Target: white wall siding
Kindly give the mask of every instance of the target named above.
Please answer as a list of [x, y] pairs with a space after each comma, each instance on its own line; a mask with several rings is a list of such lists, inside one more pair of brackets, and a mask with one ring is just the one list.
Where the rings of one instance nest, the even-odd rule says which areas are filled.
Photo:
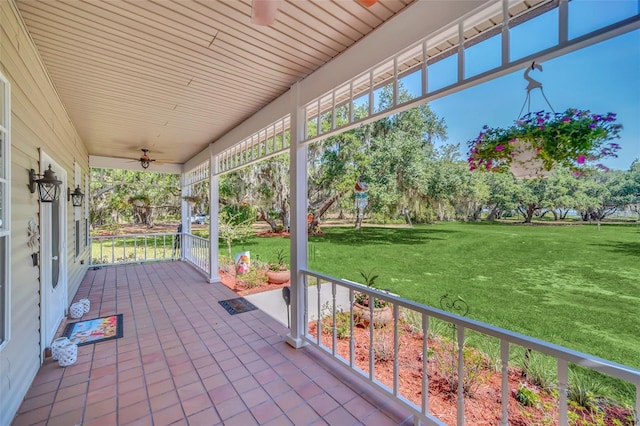
[[[12, 109], [12, 194], [11, 301], [11, 339], [0, 354], [0, 426], [9, 425], [41, 364], [40, 319], [39, 268], [32, 265], [31, 251], [27, 245], [27, 233], [28, 221], [32, 218], [39, 224], [39, 205], [36, 194], [31, 194], [27, 187], [29, 169], [39, 170], [39, 148], [53, 157], [66, 170], [69, 187], [73, 186], [74, 162], [78, 162], [84, 177], [88, 172], [88, 152], [72, 124], [44, 68], [30, 37], [25, 29], [13, 0], [0, 0], [0, 69], [10, 82], [12, 91], [11, 105]], [[66, 251], [69, 300], [73, 298], [86, 271], [90, 251], [82, 243], [80, 257], [74, 258], [74, 242], [75, 232], [73, 208], [69, 203], [67, 210], [67, 244]], [[66, 186], [61, 193], [61, 198], [66, 202]], [[84, 222], [80, 230], [83, 236]]]

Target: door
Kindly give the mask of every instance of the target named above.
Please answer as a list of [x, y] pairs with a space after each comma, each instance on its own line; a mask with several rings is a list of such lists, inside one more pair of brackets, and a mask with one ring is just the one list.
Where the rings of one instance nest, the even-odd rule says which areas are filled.
[[41, 242], [40, 264], [41, 272], [41, 328], [42, 350], [50, 345], [54, 338], [58, 328], [65, 315], [65, 311], [68, 303], [68, 293], [66, 275], [66, 207], [64, 195], [66, 188], [66, 171], [45, 154], [41, 152], [40, 173], [42, 173], [51, 165], [58, 179], [62, 181], [61, 186], [61, 195], [59, 200], [52, 202], [40, 202]]

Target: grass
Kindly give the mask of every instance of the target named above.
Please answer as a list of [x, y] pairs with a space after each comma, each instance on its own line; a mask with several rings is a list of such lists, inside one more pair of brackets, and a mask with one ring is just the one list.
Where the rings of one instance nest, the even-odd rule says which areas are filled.
[[310, 247], [315, 247], [315, 259], [309, 259], [311, 268], [331, 275], [356, 281], [360, 279], [358, 271], [374, 269], [379, 276], [378, 285], [411, 300], [437, 307], [439, 299], [445, 293], [462, 297], [470, 306], [469, 317], [639, 368], [640, 334], [640, 226], [602, 226], [599, 232], [595, 226], [532, 226], [488, 224], [444, 223], [407, 229], [365, 228], [358, 232], [350, 228], [325, 228], [325, 236], [310, 237]]
[[[599, 232], [595, 225], [541, 226], [507, 224], [440, 223], [434, 225], [405, 228], [364, 227], [360, 232], [350, 227], [323, 228], [324, 236], [309, 236], [309, 263], [311, 269], [334, 276], [361, 282], [359, 271], [376, 270], [378, 288], [387, 288], [403, 297], [437, 308], [439, 299], [445, 292], [463, 298], [470, 306], [468, 317], [640, 369], [640, 320], [640, 225], [603, 225]], [[235, 246], [234, 251], [250, 250], [254, 258], [270, 262], [278, 249], [289, 247], [289, 239], [255, 237]]]

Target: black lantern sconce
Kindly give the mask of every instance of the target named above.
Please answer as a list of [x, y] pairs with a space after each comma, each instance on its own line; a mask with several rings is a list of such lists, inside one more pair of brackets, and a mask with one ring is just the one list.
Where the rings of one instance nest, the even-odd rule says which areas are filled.
[[81, 191], [79, 186], [79, 184], [73, 192], [68, 187], [67, 190], [67, 201], [72, 201], [73, 208], [74, 207], [80, 207], [82, 204], [82, 200], [83, 202], [84, 195]]
[[41, 202], [52, 202], [59, 199], [60, 191], [60, 186], [62, 181], [58, 180], [50, 164], [48, 168], [43, 175], [37, 175], [34, 169], [30, 169], [29, 174], [29, 188], [31, 193], [35, 193], [37, 187]]

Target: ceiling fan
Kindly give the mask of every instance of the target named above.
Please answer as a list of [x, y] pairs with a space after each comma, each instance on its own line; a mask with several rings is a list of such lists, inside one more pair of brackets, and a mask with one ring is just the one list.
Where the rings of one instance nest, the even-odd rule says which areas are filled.
[[149, 157], [148, 155], [149, 149], [142, 148], [141, 150], [143, 154], [142, 155], [138, 160], [143, 168], [146, 169], [149, 167], [150, 163], [156, 161], [156, 160]]
[[[280, 0], [252, 0], [252, 5], [251, 22], [257, 25], [268, 26], [274, 23]], [[355, 0], [364, 7], [370, 7], [379, 0]]]

